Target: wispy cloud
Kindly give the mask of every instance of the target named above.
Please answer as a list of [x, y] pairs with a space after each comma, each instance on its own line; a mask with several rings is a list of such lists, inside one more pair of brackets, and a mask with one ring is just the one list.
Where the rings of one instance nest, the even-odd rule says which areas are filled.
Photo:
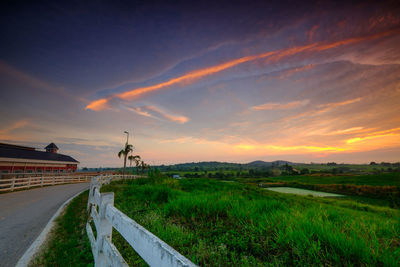
[[136, 113], [143, 116], [152, 118], [165, 120], [181, 124], [183, 124], [189, 121], [189, 118], [185, 116], [171, 113], [162, 108], [150, 105], [145, 105], [147, 106], [135, 107], [125, 107], [126, 109]]
[[358, 98], [347, 100], [339, 102], [328, 103], [319, 105], [318, 108], [322, 110], [329, 109], [333, 108], [347, 105], [355, 103], [361, 101], [361, 99], [359, 96]]
[[315, 34], [318, 29], [319, 29], [319, 25], [316, 25], [312, 26], [310, 30], [306, 32], [306, 35], [310, 41], [313, 41], [314, 39]]
[[143, 116], [148, 117], [153, 117], [150, 113], [146, 111], [141, 107], [124, 107], [128, 110], [136, 113]]
[[356, 134], [359, 133], [368, 132], [375, 129], [375, 128], [354, 127], [353, 127], [345, 129], [344, 129], [332, 131], [321, 133], [321, 135], [331, 136], [344, 135]]
[[316, 64], [311, 64], [307, 65], [290, 69], [284, 72], [276, 78], [281, 79], [285, 79], [295, 74], [296, 73], [301, 72], [312, 69], [315, 65]]
[[10, 131], [11, 132], [14, 130], [22, 128], [28, 125], [28, 121], [26, 120], [20, 120], [2, 129], [0, 129], [0, 138], [6, 139], [11, 137], [10, 135]]
[[360, 142], [373, 139], [389, 137], [394, 136], [400, 136], [400, 128], [395, 128], [391, 129], [372, 132], [366, 135], [359, 137], [352, 138], [347, 140], [346, 143], [349, 144]]
[[251, 107], [252, 110], [286, 110], [296, 108], [307, 105], [309, 102], [308, 100], [304, 100], [302, 101], [291, 101], [293, 102], [282, 103], [270, 102], [255, 106]]
[[295, 119], [304, 118], [309, 118], [321, 115], [332, 111], [340, 107], [356, 103], [361, 101], [363, 99], [361, 98], [353, 98], [355, 99], [351, 99], [337, 102], [326, 103], [315, 106], [317, 107], [312, 107], [312, 109], [306, 111], [298, 114], [288, 116], [282, 119], [282, 120], [286, 121], [290, 121]]
[[215, 143], [217, 142], [210, 141], [205, 139], [188, 136], [182, 136], [184, 137], [180, 137], [172, 139], [165, 139], [158, 142], [162, 144], [165, 143], [171, 143], [184, 144], [188, 143], [189, 144], [210, 144]]
[[137, 88], [123, 93], [110, 96], [110, 97], [97, 100], [90, 103], [86, 108], [97, 111], [105, 109], [109, 107], [108, 104], [110, 100], [116, 98], [128, 100], [131, 100], [148, 93], [166, 88], [172, 85], [183, 83], [187, 84], [202, 78], [222, 71], [231, 68], [240, 64], [258, 59], [268, 57], [276, 52], [268, 52], [263, 54], [252, 56], [244, 57], [237, 59], [218, 65], [194, 71], [181, 76], [176, 78], [171, 79], [165, 82], [150, 86], [146, 87]]
[[239, 144], [234, 147], [238, 149], [249, 150], [264, 150], [274, 152], [272, 151], [279, 152], [288, 152], [292, 153], [299, 152], [301, 153], [306, 152], [341, 152], [346, 151], [346, 148], [341, 147], [327, 146], [322, 146], [300, 145], [294, 146], [272, 145], [259, 145], [243, 144]]
[[85, 101], [85, 100], [67, 92], [64, 87], [50, 83], [36, 77], [35, 76], [20, 70], [13, 66], [12, 66], [1, 60], [0, 61], [0, 73], [17, 81], [27, 85], [36, 89], [42, 90], [50, 93], [54, 93], [81, 101]]
[[302, 46], [298, 46], [286, 49], [271, 51], [251, 56], [242, 57], [217, 65], [193, 71], [178, 77], [170, 79], [170, 80], [150, 86], [132, 89], [126, 92], [112, 95], [92, 102], [85, 107], [88, 109], [98, 111], [110, 108], [110, 100], [114, 99], [133, 100], [146, 94], [168, 88], [173, 85], [182, 84], [189, 84], [200, 79], [220, 72], [226, 70], [244, 63], [262, 59], [266, 59], [265, 63], [277, 62], [284, 58], [303, 52], [318, 52], [336, 48], [342, 46], [376, 39], [395, 34], [400, 30], [396, 29], [371, 35], [346, 39], [329, 43], [318, 42]]

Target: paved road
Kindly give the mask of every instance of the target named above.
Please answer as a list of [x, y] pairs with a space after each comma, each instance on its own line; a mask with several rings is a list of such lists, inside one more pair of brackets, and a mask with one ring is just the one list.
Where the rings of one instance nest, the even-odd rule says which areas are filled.
[[82, 183], [80, 184], [70, 184], [53, 186], [3, 194], [0, 194], [0, 266], [14, 266], [20, 258], [42, 231], [50, 219], [62, 204], [71, 197], [84, 189], [89, 188], [89, 183]]

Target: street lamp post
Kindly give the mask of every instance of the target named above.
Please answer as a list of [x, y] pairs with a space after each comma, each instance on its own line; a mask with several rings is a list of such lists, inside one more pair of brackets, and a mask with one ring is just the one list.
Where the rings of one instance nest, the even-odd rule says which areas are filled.
[[129, 132], [127, 131], [125, 131], [123, 132], [127, 134], [127, 139], [126, 144], [128, 144], [129, 134]]
[[[124, 156], [124, 164], [123, 173], [123, 177], [125, 180], [126, 166], [126, 162], [127, 158], [128, 154], [127, 156], [128, 153], [125, 153]], [[127, 134], [127, 139], [125, 147], [125, 151], [128, 145], [129, 136], [129, 132], [127, 131], [125, 131], [123, 132]], [[127, 152], [126, 150], [125, 152]]]

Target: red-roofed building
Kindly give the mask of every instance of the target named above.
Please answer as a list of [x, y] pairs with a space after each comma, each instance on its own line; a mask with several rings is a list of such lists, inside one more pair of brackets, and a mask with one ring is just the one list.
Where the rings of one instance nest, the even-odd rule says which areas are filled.
[[30, 173], [34, 174], [49, 173], [53, 173], [76, 172], [79, 162], [70, 156], [57, 153], [59, 148], [53, 143], [49, 144], [45, 149], [47, 151], [39, 151], [31, 147], [0, 143], [0, 174], [15, 173]]

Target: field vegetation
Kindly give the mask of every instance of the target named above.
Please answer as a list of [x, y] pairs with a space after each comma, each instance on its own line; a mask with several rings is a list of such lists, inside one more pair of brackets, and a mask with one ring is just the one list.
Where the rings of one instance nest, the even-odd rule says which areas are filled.
[[[229, 180], [266, 187], [277, 186], [287, 186], [327, 192], [334, 193], [344, 194], [365, 203], [370, 203], [372, 198], [377, 203], [396, 208], [400, 207], [400, 163], [387, 163], [383, 162], [379, 164], [372, 162], [368, 165], [344, 164], [337, 164], [333, 162], [325, 164], [297, 164], [284, 161], [265, 162], [261, 161], [256, 161], [246, 164], [222, 163], [210, 162], [181, 164], [164, 167], [164, 173], [169, 177], [173, 177], [174, 173], [187, 178], [212, 178], [216, 179]], [[172, 172], [166, 170], [171, 169], [181, 170]]]
[[[184, 170], [177, 171], [165, 170], [161, 173], [156, 167], [146, 171], [149, 178], [114, 182], [101, 188], [103, 192], [115, 192], [115, 206], [166, 242], [195, 263], [201, 266], [308, 266], [322, 265], [329, 266], [398, 266], [400, 259], [400, 228], [399, 191], [400, 173], [392, 164], [377, 172], [375, 165], [357, 165], [358, 169], [351, 167], [342, 174], [332, 170], [339, 165], [309, 166], [306, 175], [298, 172], [299, 167], [282, 162], [266, 166], [258, 162], [250, 166], [208, 163], [203, 166], [188, 164]], [[84, 227], [87, 218], [86, 209], [87, 198], [80, 196], [80, 201], [73, 201], [73, 213], [69, 207], [63, 219], [59, 220], [58, 237], [53, 240], [44, 256], [38, 263], [43, 266], [91, 265], [92, 258]], [[324, 198], [277, 193], [263, 189], [271, 186], [290, 186], [347, 195], [340, 198]], [[114, 229], [113, 241], [130, 266], [147, 266], [125, 240]], [[176, 173], [183, 177], [198, 177], [177, 179], [170, 178]], [[80, 227], [71, 227], [72, 221], [77, 221]], [[78, 250], [68, 248], [76, 245]]]
[[88, 190], [71, 201], [62, 215], [57, 219], [55, 228], [52, 232], [48, 242], [42, 252], [29, 266], [94, 266], [92, 254], [89, 241], [85, 229], [87, 218], [87, 214], [86, 207], [88, 199]]
[[[151, 179], [141, 179], [124, 183], [116, 182], [102, 188], [104, 192], [112, 191], [116, 193], [115, 205], [121, 210], [197, 264], [204, 266], [273, 266], [336, 265], [359, 266], [368, 265], [397, 266], [400, 258], [400, 210], [372, 205], [362, 204], [350, 199], [345, 200], [327, 199], [280, 194], [249, 185], [233, 182], [226, 182], [213, 179], [180, 179], [163, 178], [161, 173], [150, 173]], [[140, 258], [117, 236], [115, 242], [125, 258], [133, 265], [142, 265]]]

